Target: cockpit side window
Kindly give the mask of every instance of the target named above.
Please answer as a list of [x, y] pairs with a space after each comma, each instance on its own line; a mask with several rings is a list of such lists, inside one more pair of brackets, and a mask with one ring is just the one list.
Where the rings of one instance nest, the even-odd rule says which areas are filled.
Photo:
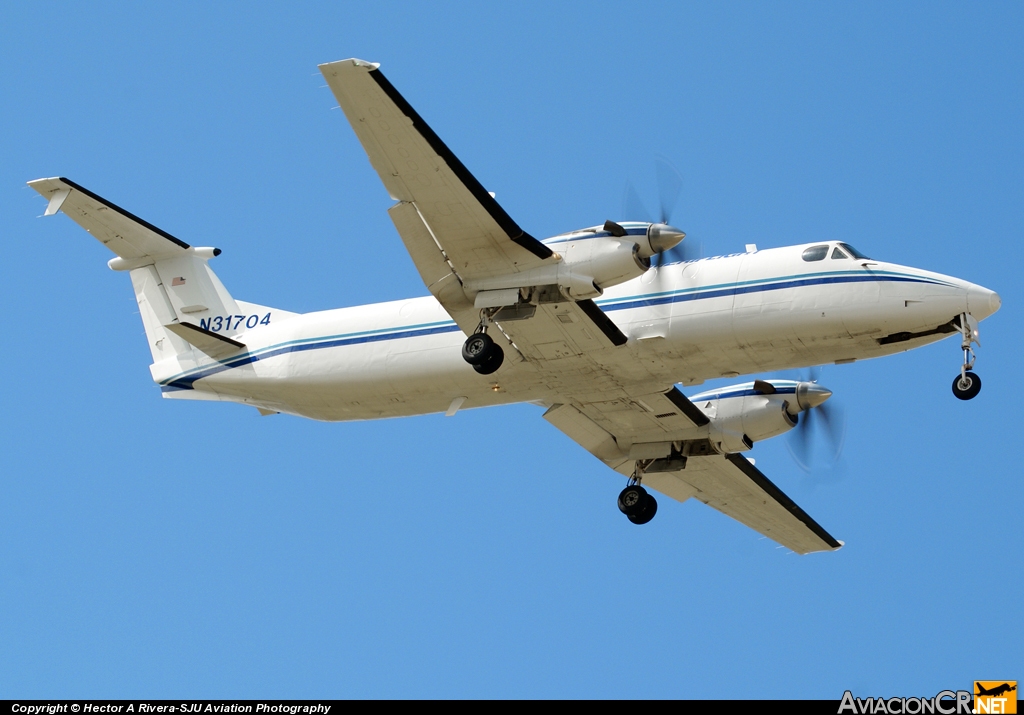
[[807, 262], [819, 261], [825, 259], [828, 254], [829, 249], [829, 245], [821, 245], [819, 246], [814, 246], [804, 250], [802, 254], [802, 259]]
[[865, 260], [870, 260], [869, 257], [861, 253], [854, 248], [850, 245], [845, 243], [840, 243], [839, 246], [843, 248], [847, 252], [855, 258]]
[[833, 249], [831, 257], [833, 259], [847, 259], [850, 258], [837, 247]]

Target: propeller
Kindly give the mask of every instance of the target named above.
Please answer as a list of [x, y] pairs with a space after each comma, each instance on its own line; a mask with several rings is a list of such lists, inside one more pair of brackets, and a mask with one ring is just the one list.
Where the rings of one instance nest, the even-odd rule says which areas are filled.
[[797, 425], [791, 432], [786, 446], [794, 460], [803, 471], [810, 473], [819, 469], [832, 469], [837, 464], [845, 441], [846, 427], [845, 416], [841, 407], [833, 403], [826, 403], [833, 393], [818, 384], [818, 369], [812, 368], [806, 375], [807, 379], [797, 382], [796, 401], [799, 409]]
[[657, 248], [659, 243], [667, 247], [658, 251], [652, 263], [657, 267], [667, 264], [691, 260], [701, 257], [701, 246], [690, 241], [684, 241], [678, 236], [686, 236], [683, 232], [671, 226], [672, 214], [682, 193], [683, 181], [681, 174], [666, 158], [658, 157], [655, 163], [655, 169], [659, 198], [657, 218], [650, 213], [632, 183], [627, 181], [623, 202], [623, 216], [631, 220], [641, 220], [653, 224], [650, 230], [650, 240], [653, 247]]

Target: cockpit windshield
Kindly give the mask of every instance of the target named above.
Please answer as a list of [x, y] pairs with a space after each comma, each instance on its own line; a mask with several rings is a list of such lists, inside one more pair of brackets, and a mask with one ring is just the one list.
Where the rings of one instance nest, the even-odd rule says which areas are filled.
[[854, 248], [850, 245], [846, 243], [839, 243], [838, 245], [841, 247], [856, 259], [870, 260], [869, 257], [861, 253]]
[[831, 257], [834, 259], [848, 259], [850, 255], [857, 259], [870, 260], [868, 257], [858, 251], [847, 243], [838, 243], [836, 248], [829, 245], [819, 245], [810, 247], [804, 250], [801, 257], [804, 261], [809, 262], [821, 261], [829, 256], [831, 248]]

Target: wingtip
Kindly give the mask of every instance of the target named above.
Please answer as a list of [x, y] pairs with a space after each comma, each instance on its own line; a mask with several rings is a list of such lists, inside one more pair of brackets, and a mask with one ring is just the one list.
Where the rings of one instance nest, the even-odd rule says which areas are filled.
[[322, 70], [332, 67], [337, 67], [342, 65], [349, 64], [355, 67], [360, 67], [365, 68], [369, 71], [373, 71], [379, 69], [381, 63], [376, 63], [363, 60], [356, 58], [351, 58], [342, 60], [319, 64], [318, 67]]
[[63, 181], [62, 177], [45, 177], [32, 180], [26, 182], [27, 185], [34, 188], [37, 186], [50, 182], [59, 181]]

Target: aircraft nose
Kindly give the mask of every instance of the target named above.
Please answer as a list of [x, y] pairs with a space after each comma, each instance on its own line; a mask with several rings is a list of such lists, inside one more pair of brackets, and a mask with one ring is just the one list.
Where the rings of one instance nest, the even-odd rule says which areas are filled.
[[981, 286], [973, 285], [968, 290], [967, 302], [968, 304], [968, 311], [976, 318], [980, 320], [993, 314], [1001, 308], [1001, 298], [997, 293]]
[[812, 382], [798, 382], [796, 398], [799, 405], [802, 410], [810, 409], [819, 406], [832, 396], [833, 392], [824, 387]]

